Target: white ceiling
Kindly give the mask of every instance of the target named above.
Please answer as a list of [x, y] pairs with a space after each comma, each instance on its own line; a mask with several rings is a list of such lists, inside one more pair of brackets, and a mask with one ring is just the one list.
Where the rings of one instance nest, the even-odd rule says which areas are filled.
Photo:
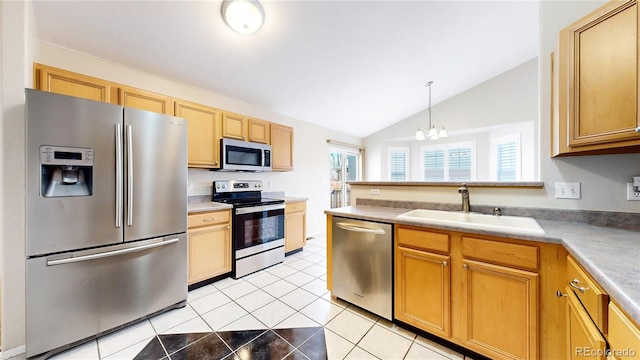
[[539, 42], [538, 1], [261, 1], [266, 15], [264, 26], [254, 35], [241, 35], [226, 27], [220, 14], [221, 1], [36, 1], [33, 6], [40, 40], [55, 44], [237, 99], [295, 118], [359, 137], [364, 137], [425, 109], [428, 93], [425, 83], [432, 80], [432, 105], [442, 101], [537, 56]]

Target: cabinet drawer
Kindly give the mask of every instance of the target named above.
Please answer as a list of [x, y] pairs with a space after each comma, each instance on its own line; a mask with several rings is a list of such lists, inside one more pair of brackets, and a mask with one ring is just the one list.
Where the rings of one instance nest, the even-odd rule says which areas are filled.
[[224, 223], [228, 223], [230, 219], [230, 211], [226, 210], [225, 211], [209, 212], [190, 214], [188, 216], [188, 228], [190, 229], [204, 226], [215, 225]]
[[306, 202], [297, 202], [293, 203], [287, 203], [285, 209], [285, 213], [289, 213], [305, 211], [306, 209]]
[[577, 262], [573, 257], [568, 256], [567, 260], [567, 277], [568, 285], [573, 291], [579, 299], [600, 331], [605, 334], [607, 333], [607, 308], [609, 300], [608, 295], [599, 285]]
[[529, 270], [538, 270], [539, 259], [538, 258], [538, 247], [494, 241], [468, 237], [463, 237], [462, 245], [463, 257], [470, 259], [482, 260], [497, 264]]
[[418, 249], [438, 252], [443, 253], [450, 253], [450, 234], [445, 234], [432, 232], [399, 227], [398, 227], [396, 235], [398, 240], [398, 245]]

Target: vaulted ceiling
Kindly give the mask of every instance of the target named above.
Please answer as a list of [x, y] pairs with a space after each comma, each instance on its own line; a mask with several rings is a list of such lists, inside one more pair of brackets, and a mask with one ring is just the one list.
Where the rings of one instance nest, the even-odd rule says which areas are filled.
[[226, 26], [221, 16], [221, 1], [50, 1], [37, 0], [33, 3], [39, 39], [54, 44], [247, 102], [272, 111], [359, 137], [364, 137], [427, 108], [427, 81], [433, 81], [432, 104], [438, 103], [537, 56], [539, 40], [538, 1], [280, 1], [261, 0], [266, 17], [263, 27], [254, 35], [240, 35]]

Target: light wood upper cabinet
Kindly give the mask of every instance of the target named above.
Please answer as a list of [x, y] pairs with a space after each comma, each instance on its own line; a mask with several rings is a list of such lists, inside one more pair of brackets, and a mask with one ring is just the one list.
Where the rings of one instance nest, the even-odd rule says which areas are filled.
[[270, 143], [270, 123], [266, 121], [257, 119], [249, 118], [248, 121], [248, 133], [249, 131], [248, 140], [254, 142], [268, 144]]
[[98, 101], [110, 103], [111, 102], [116, 103], [117, 101], [117, 87], [113, 87], [113, 84], [104, 80], [51, 67], [36, 63], [34, 66], [34, 88], [39, 90]]
[[285, 209], [285, 252], [288, 252], [300, 249], [306, 244], [306, 201], [287, 203]]
[[232, 252], [230, 222], [230, 210], [224, 210], [222, 211], [208, 212], [189, 214], [188, 219], [189, 228], [188, 231], [188, 283], [191, 284], [202, 281], [230, 272], [232, 268], [231, 260]]
[[612, 1], [564, 29], [560, 33], [558, 54], [553, 69], [555, 78], [554, 104], [558, 109], [554, 110], [553, 143], [552, 156], [585, 153], [603, 153], [640, 152], [640, 133], [635, 131], [640, 125], [640, 118], [638, 110], [638, 83], [639, 79], [638, 44], [638, 3], [634, 1]]
[[221, 133], [220, 110], [202, 105], [182, 100], [176, 100], [175, 105], [175, 116], [187, 119], [188, 133], [188, 166], [202, 168], [220, 168], [220, 153], [219, 155]]
[[242, 115], [224, 111], [222, 113], [222, 137], [235, 139], [245, 141], [247, 141], [248, 137], [248, 129], [247, 127], [248, 121], [246, 117]]
[[124, 86], [120, 86], [118, 90], [118, 103], [122, 106], [144, 110], [170, 115], [174, 115], [174, 110], [173, 99], [167, 96], [139, 89]]
[[275, 124], [271, 124], [271, 135], [272, 157], [272, 171], [289, 171], [293, 170], [293, 128], [286, 126]]

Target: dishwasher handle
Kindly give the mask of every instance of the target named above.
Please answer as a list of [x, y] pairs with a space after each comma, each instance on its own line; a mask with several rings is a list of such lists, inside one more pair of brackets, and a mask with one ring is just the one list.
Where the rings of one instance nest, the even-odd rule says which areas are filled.
[[336, 223], [336, 226], [344, 230], [355, 232], [374, 234], [379, 235], [383, 235], [385, 234], [385, 230], [381, 229], [374, 229], [343, 222], [339, 222], [341, 223]]

